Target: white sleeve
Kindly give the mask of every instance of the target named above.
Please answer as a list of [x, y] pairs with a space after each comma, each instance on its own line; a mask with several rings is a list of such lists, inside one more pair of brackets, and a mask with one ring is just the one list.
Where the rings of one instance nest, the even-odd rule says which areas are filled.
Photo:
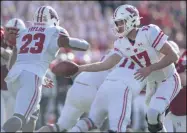
[[158, 51], [160, 51], [160, 50], [163, 46], [167, 40], [168, 38], [169, 37], [165, 34], [164, 33], [157, 25], [151, 24], [149, 25], [150, 27], [148, 31], [148, 38], [150, 46], [154, 48]]
[[112, 49], [110, 50], [103, 56], [102, 57], [100, 60], [100, 61], [104, 61], [117, 52], [113, 49]]
[[[59, 48], [58, 44], [58, 40], [59, 36], [63, 35], [64, 36], [69, 36], [69, 33], [67, 32], [68, 31], [63, 28], [59, 26], [57, 26], [55, 30], [55, 32], [52, 36], [52, 38], [50, 43], [51, 45], [49, 47], [50, 50], [53, 51], [57, 51]], [[55, 44], [57, 45], [54, 45]]]
[[59, 29], [59, 35], [68, 36], [69, 38], [69, 32], [68, 34], [67, 30], [61, 27]]
[[123, 57], [124, 54], [123, 53], [120, 49], [120, 44], [119, 44], [117, 39], [114, 43], [114, 53], [118, 54], [119, 56]]

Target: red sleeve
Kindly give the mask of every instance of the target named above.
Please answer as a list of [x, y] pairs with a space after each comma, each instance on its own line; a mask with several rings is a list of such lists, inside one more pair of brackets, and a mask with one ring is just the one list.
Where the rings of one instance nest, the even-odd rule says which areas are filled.
[[187, 59], [186, 61], [187, 55], [187, 49], [186, 52], [185, 50], [179, 59], [178, 63], [176, 64], [176, 68], [179, 74], [180, 73], [185, 72], [185, 71], [187, 67]]

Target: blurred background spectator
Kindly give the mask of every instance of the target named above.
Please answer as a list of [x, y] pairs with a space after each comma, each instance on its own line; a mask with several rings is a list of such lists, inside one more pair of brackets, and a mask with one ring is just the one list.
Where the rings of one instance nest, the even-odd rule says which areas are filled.
[[[186, 1], [1, 1], [1, 25], [5, 25], [8, 20], [14, 17], [18, 17], [25, 21], [26, 25], [29, 25], [33, 18], [33, 14], [38, 7], [44, 5], [49, 5], [53, 7], [57, 12], [60, 18], [60, 26], [64, 27], [69, 33], [73, 37], [82, 38], [88, 41], [91, 45], [90, 51], [84, 52], [79, 52], [73, 51], [66, 49], [61, 49], [59, 53], [57, 58], [63, 59], [67, 59], [72, 60], [79, 64], [97, 61], [104, 55], [106, 51], [113, 47], [113, 43], [116, 38], [112, 32], [111, 21], [115, 8], [122, 4], [130, 4], [136, 6], [140, 13], [143, 18], [141, 21], [141, 25], [147, 25], [151, 23], [158, 25], [168, 36], [169, 34], [169, 39], [175, 41], [181, 48], [185, 48], [186, 44]], [[55, 82], [55, 89], [44, 89], [44, 93], [43, 98], [41, 102], [41, 119], [40, 117], [38, 127], [44, 124], [50, 120], [51, 122], [56, 121], [59, 114], [59, 110], [63, 105], [66, 93], [68, 89], [72, 83], [72, 79], [66, 79], [63, 77], [55, 77], [52, 73], [48, 72], [49, 76], [53, 78]]]
[[[69, 34], [74, 37], [83, 38], [87, 40], [91, 43], [91, 52], [86, 52], [90, 57], [91, 61], [97, 60], [104, 54], [106, 50], [110, 49], [113, 45], [113, 41], [116, 39], [112, 32], [111, 24], [111, 18], [116, 7], [122, 4], [131, 4], [137, 7], [142, 17], [141, 24], [146, 25], [151, 23], [156, 24], [162, 28], [166, 34], [168, 34], [172, 40], [182, 47], [185, 47], [186, 37], [186, 9], [186, 1], [2, 1], [1, 4], [1, 24], [4, 25], [10, 18], [14, 17], [18, 17], [24, 20], [28, 24], [30, 24], [26, 21], [32, 21], [34, 11], [41, 5], [50, 5], [56, 10], [59, 15], [60, 19], [60, 25], [68, 30]], [[85, 53], [78, 53], [78, 57], [75, 52], [75, 58], [81, 59], [80, 63], [84, 63], [85, 61], [83, 58]]]

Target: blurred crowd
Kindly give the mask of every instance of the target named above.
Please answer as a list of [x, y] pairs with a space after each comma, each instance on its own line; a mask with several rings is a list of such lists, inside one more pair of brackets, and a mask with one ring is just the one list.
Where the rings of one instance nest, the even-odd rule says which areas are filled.
[[[116, 38], [113, 34], [111, 24], [113, 13], [116, 7], [122, 4], [130, 4], [136, 6], [140, 13], [140, 16], [144, 18], [141, 21], [141, 25], [147, 25], [151, 23], [158, 25], [168, 36], [169, 34], [169, 39], [175, 41], [180, 47], [185, 48], [186, 44], [186, 1], [1, 1], [1, 25], [5, 25], [8, 20], [15, 17], [21, 18], [25, 22], [28, 27], [33, 18], [33, 14], [38, 7], [44, 5], [49, 5], [53, 7], [57, 12], [60, 18], [60, 26], [64, 27], [69, 33], [73, 37], [82, 38], [88, 41], [91, 45], [90, 51], [84, 52], [77, 52], [66, 49], [62, 49], [57, 58], [69, 59], [81, 64], [85, 63], [90, 62], [98, 61], [109, 49], [113, 47], [113, 43]], [[70, 87], [72, 83], [72, 79], [66, 79], [63, 77], [58, 77], [54, 76], [50, 71], [47, 75], [55, 79], [55, 89], [46, 89], [44, 92], [45, 94], [42, 99], [41, 104], [43, 108], [41, 108], [41, 114], [43, 114], [39, 121], [39, 126], [43, 125], [46, 120], [53, 122], [55, 121], [59, 114], [59, 110], [63, 104], [68, 87]]]
[[53, 7], [57, 12], [60, 18], [60, 25], [66, 29], [71, 36], [85, 39], [91, 43], [91, 49], [86, 54], [81, 52], [73, 52], [76, 56], [70, 56], [70, 59], [73, 59], [78, 62], [81, 63], [99, 60], [99, 59], [106, 51], [112, 47], [115, 37], [112, 31], [111, 23], [113, 12], [118, 5], [123, 4], [131, 4], [137, 7], [140, 13], [143, 18], [140, 23], [143, 25], [147, 25], [151, 23], [156, 24], [162, 28], [165, 33], [169, 35], [171, 40], [173, 40], [182, 47], [185, 47], [186, 39], [186, 9], [186, 1], [3, 1], [1, 5], [1, 25], [5, 24], [10, 18], [17, 17], [22, 19], [29, 25], [28, 21], [32, 21], [33, 17], [33, 14], [38, 7], [42, 5], [49, 5]]

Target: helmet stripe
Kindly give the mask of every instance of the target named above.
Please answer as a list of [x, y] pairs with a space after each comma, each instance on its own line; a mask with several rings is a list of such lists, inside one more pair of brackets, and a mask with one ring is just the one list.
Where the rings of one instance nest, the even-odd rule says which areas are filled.
[[39, 14], [42, 7], [40, 7], [38, 11], [37, 22], [39, 21]]
[[42, 22], [42, 18], [44, 10], [46, 7], [43, 7], [43, 8], [41, 12], [40, 22]]
[[17, 24], [18, 20], [16, 19], [14, 26], [15, 27], [17, 27]]
[[118, 10], [121, 6], [119, 6], [115, 11], [113, 15], [113, 18], [115, 18]]

